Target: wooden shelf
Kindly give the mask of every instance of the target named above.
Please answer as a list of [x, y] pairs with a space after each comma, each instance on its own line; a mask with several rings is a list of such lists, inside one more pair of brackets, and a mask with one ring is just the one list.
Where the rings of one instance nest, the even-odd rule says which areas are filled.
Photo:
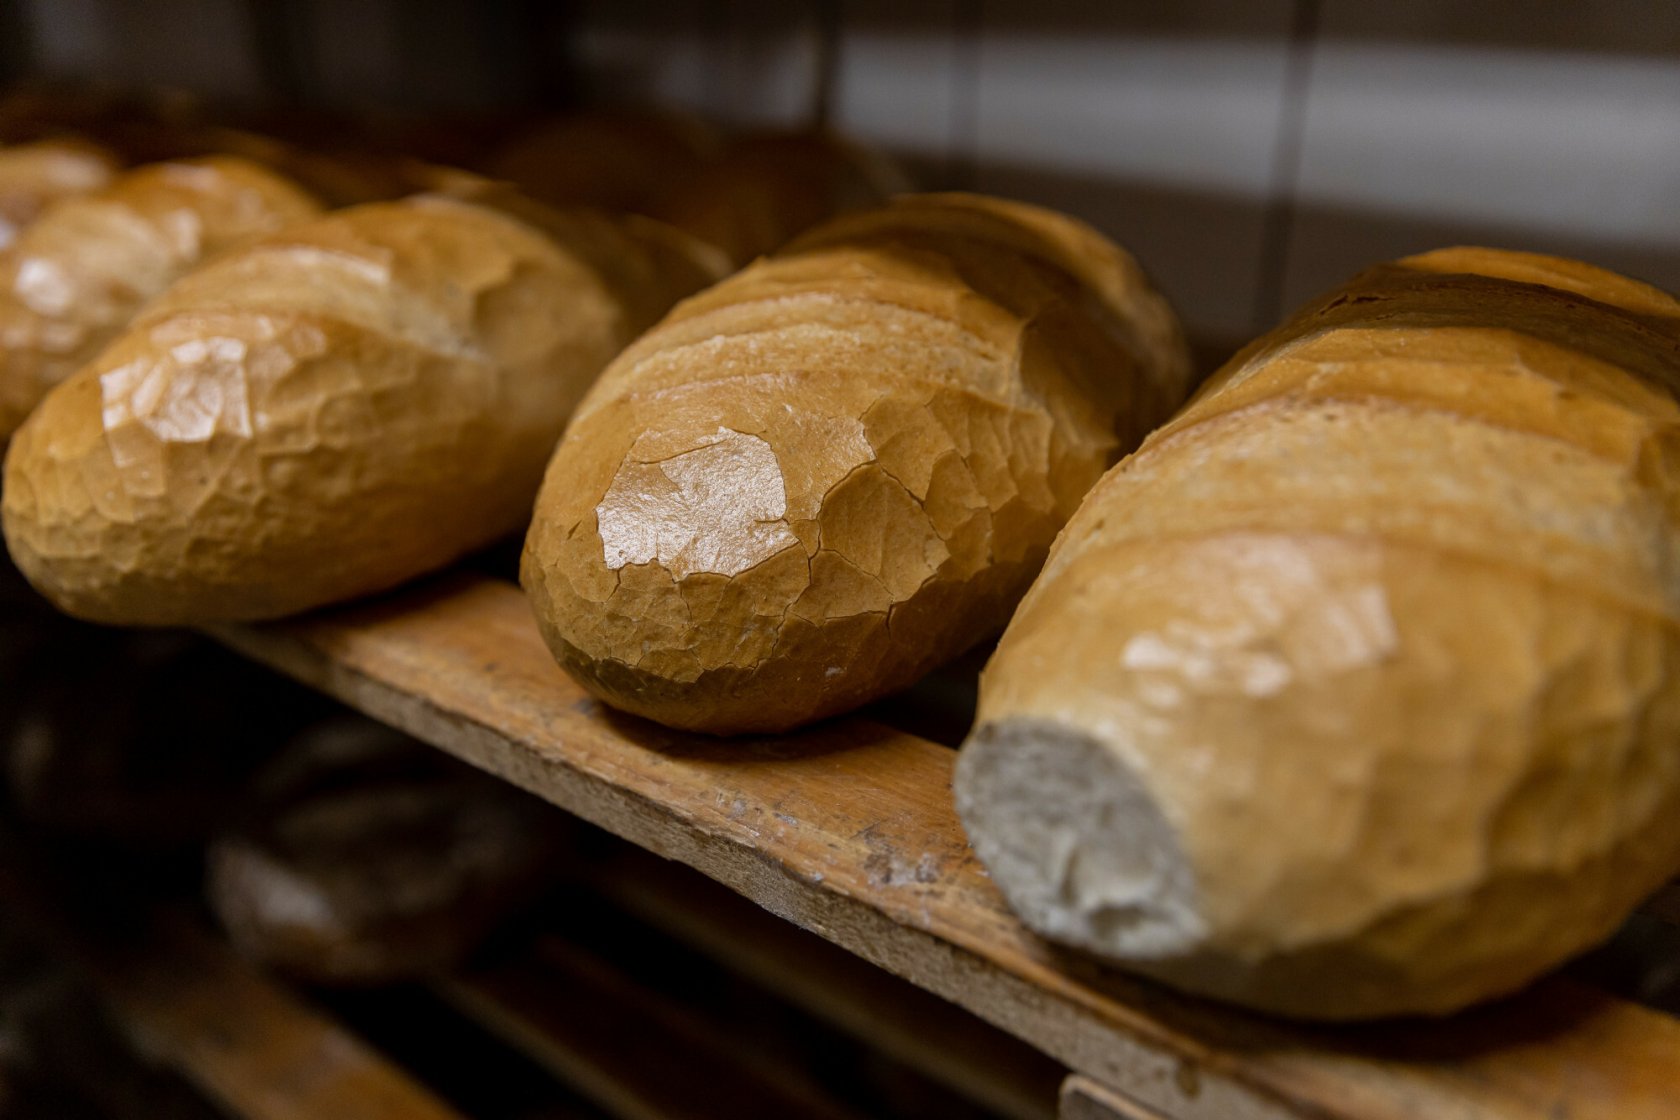
[[999, 1026], [1138, 1106], [1178, 1120], [1470, 1118], [1604, 1120], [1680, 1117], [1680, 1021], [1563, 978], [1550, 978], [1513, 999], [1448, 1020], [1335, 1029], [1294, 1026], [1196, 1001], [1058, 953], [1019, 926], [971, 853], [950, 802], [951, 749], [879, 723], [848, 718], [793, 736], [724, 741], [675, 733], [605, 709], [564, 676], [544, 649], [518, 588], [506, 582], [457, 572], [376, 602], [277, 624], [214, 628], [211, 633], [229, 646], [505, 778], [655, 853], [691, 865], [779, 915]]
[[64, 909], [60, 883], [44, 882], [10, 835], [0, 835], [0, 912], [73, 965], [148, 1060], [176, 1072], [228, 1115], [248, 1120], [463, 1120], [467, 1119], [360, 1038], [288, 988], [236, 956], [229, 947], [179, 913], [167, 913], [128, 929], [93, 928]]

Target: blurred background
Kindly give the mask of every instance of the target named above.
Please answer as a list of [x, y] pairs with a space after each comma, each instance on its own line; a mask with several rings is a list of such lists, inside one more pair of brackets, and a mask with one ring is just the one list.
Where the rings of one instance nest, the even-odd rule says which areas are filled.
[[[554, 131], [574, 108], [630, 105], [688, 114], [754, 140], [716, 192], [758, 200], [741, 186], [787, 157], [786, 138], [820, 126], [886, 154], [921, 188], [981, 190], [1042, 203], [1082, 216], [1133, 250], [1175, 302], [1209, 363], [1371, 262], [1467, 241], [1573, 255], [1680, 290], [1680, 4], [1669, 0], [1410, 0], [565, 0], [0, 0], [0, 144], [86, 134], [130, 162], [227, 149], [274, 161], [338, 202], [413, 189], [413, 172], [374, 161], [373, 147], [504, 176], [566, 201], [585, 132]], [[0, 1117], [611, 1117], [765, 1115], [1049, 1119], [1062, 1069], [1020, 1043], [706, 881], [514, 792], [191, 635], [117, 633], [57, 619], [0, 558]], [[1680, 1007], [1680, 933], [1641, 916], [1574, 974], [1661, 1007]], [[881, 720], [951, 744], [967, 722], [973, 658]], [[849, 157], [811, 164], [847, 206]], [[327, 1071], [309, 1085], [281, 1081], [298, 1054]], [[655, 138], [690, 157], [686, 115]], [[509, 575], [512, 549], [477, 559], [481, 572]], [[745, 228], [737, 261], [762, 247]]]
[[819, 120], [897, 155], [921, 185], [989, 190], [1062, 207], [1094, 222], [1145, 260], [1202, 340], [1236, 342], [1272, 324], [1282, 312], [1376, 259], [1466, 240], [1575, 255], [1680, 289], [1680, 5], [1659, 0], [1416, 0], [1401, 5], [1335, 0], [533, 0], [4, 0], [0, 25], [7, 75], [181, 91], [225, 102], [438, 113], [607, 101], [662, 102], [738, 127], [801, 127]]

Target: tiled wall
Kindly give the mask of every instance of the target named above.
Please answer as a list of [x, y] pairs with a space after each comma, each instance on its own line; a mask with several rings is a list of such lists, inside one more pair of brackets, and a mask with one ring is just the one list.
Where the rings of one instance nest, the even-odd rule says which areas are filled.
[[[1233, 340], [1255, 332], [1294, 304], [1372, 261], [1451, 242], [1475, 241], [1571, 253], [1680, 289], [1680, 3], [1675, 0], [1406, 0], [1405, 4], [1354, 0], [576, 0], [531, 43], [534, 0], [293, 0], [293, 56], [308, 92], [322, 101], [443, 105], [521, 97], [561, 67], [595, 95], [669, 100], [741, 125], [801, 125], [825, 105], [834, 124], [901, 154], [928, 186], [992, 190], [1063, 207], [1092, 221], [1137, 251], [1204, 337]], [[260, 0], [23, 0], [36, 64], [51, 70], [261, 97]]]
[[[927, 0], [838, 2], [838, 60], [831, 97], [834, 123], [910, 157], [932, 186], [964, 186], [1041, 201], [1085, 216], [1135, 249], [1205, 337], [1238, 338], [1263, 328], [1291, 307], [1370, 262], [1449, 243], [1471, 241], [1574, 254], [1680, 289], [1680, 4], [1669, 0], [1412, 1], [1382, 4], [1361, 0]], [[583, 25], [651, 52], [649, 90], [734, 119], [794, 123], [808, 119], [817, 77], [810, 46], [823, 6], [753, 2], [628, 5], [600, 0], [580, 5]], [[597, 56], [579, 51], [587, 71]]]

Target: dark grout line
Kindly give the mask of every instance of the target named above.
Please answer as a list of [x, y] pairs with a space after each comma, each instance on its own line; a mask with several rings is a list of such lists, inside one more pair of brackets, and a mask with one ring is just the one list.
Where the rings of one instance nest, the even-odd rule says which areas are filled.
[[308, 14], [296, 0], [277, 2], [270, 0], [245, 0], [246, 27], [251, 39], [251, 48], [263, 93], [267, 99], [284, 104], [303, 104], [319, 96], [317, 76], [313, 64], [311, 29]]
[[704, 45], [706, 72], [700, 95], [706, 116], [721, 120], [732, 119], [742, 99], [740, 61], [730, 33], [734, 23], [731, 5], [723, 0], [712, 0], [697, 6], [695, 13], [695, 31], [698, 41]]
[[952, 14], [953, 98], [946, 157], [945, 188], [950, 189], [975, 190], [978, 181], [980, 46], [984, 19], [982, 0], [956, 0]]
[[1286, 273], [1299, 210], [1298, 192], [1303, 161], [1306, 108], [1312, 77], [1312, 64], [1320, 23], [1322, 0], [1295, 0], [1290, 28], [1280, 122], [1273, 154], [1270, 198], [1263, 221], [1262, 238], [1253, 325], [1255, 332], [1267, 331], [1282, 318]]
[[821, 130], [831, 126], [842, 67], [842, 41], [843, 23], [842, 0], [810, 0], [809, 9], [815, 52], [812, 95], [808, 124], [812, 129]]

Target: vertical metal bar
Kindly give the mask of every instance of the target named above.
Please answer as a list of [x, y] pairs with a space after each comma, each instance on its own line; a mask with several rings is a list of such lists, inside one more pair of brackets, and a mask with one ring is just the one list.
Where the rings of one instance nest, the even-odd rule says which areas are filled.
[[516, 9], [508, 23], [519, 41], [520, 59], [525, 71], [525, 79], [522, 83], [521, 106], [530, 109], [549, 109], [574, 102], [579, 99], [581, 86], [574, 48], [580, 17], [576, 3], [569, 0], [516, 0]]
[[1298, 195], [1304, 152], [1304, 130], [1313, 56], [1320, 24], [1321, 0], [1295, 0], [1290, 30], [1279, 127], [1273, 152], [1270, 196], [1263, 222], [1259, 272], [1253, 319], [1255, 332], [1270, 329], [1282, 316], [1287, 267], [1298, 215]]
[[702, 96], [708, 116], [719, 119], [732, 118], [741, 99], [739, 60], [731, 30], [738, 23], [729, 0], [703, 0], [696, 10], [696, 32], [704, 47], [709, 64]]
[[809, 112], [809, 124], [812, 129], [826, 129], [832, 124], [835, 96], [840, 75], [843, 10], [840, 0], [812, 0], [811, 10], [815, 57], [814, 61], [812, 99]]
[[271, 101], [293, 105], [308, 102], [318, 84], [312, 69], [313, 57], [309, 47], [309, 17], [304, 0], [245, 0], [247, 22], [252, 38], [252, 52], [265, 93]]
[[954, 54], [952, 113], [949, 132], [945, 175], [948, 188], [974, 190], [978, 180], [980, 51], [984, 17], [982, 0], [955, 0], [951, 30]]

